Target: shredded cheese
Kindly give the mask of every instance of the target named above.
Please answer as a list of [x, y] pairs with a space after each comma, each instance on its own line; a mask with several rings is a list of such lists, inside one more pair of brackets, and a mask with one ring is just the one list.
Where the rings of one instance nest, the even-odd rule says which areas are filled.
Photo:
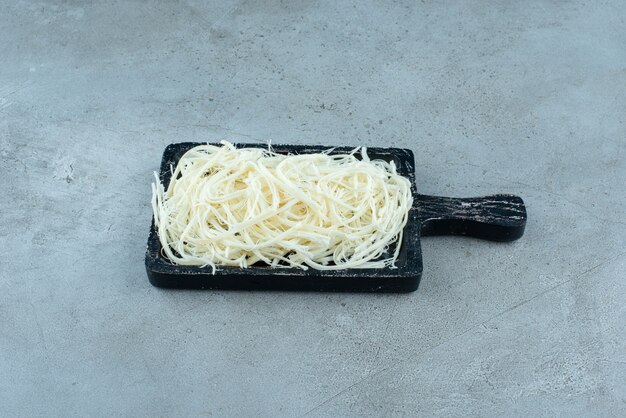
[[[361, 148], [361, 160], [354, 155], [358, 149], [349, 154], [332, 154], [328, 152], [315, 154], [285, 155], [274, 153], [270, 149], [238, 148], [223, 140], [222, 146], [202, 145], [192, 148], [182, 156], [172, 174], [170, 182], [166, 190], [155, 172], [156, 182], [152, 184], [154, 220], [162, 247], [162, 254], [173, 263], [179, 265], [211, 266], [214, 274], [217, 266], [234, 266], [246, 268], [260, 261], [272, 267], [295, 267], [328, 270], [393, 267], [399, 255], [403, 232], [413, 200], [409, 180], [396, 173], [395, 163], [369, 159], [365, 148]], [[387, 258], [382, 258], [393, 243], [396, 250]]]

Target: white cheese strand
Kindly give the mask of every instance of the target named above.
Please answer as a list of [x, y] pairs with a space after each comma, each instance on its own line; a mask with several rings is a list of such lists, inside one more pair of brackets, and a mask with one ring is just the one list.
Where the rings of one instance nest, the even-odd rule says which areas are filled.
[[[220, 146], [203, 145], [192, 148], [182, 156], [172, 174], [170, 183], [166, 191], [155, 172], [156, 182], [152, 186], [152, 208], [163, 255], [173, 263], [179, 265], [211, 266], [214, 273], [217, 266], [236, 266], [246, 268], [260, 261], [274, 267], [295, 267], [328, 270], [393, 267], [399, 254], [402, 235], [413, 200], [409, 180], [397, 174], [395, 165], [381, 160], [370, 160], [365, 148], [361, 148], [361, 161], [354, 156], [358, 149], [349, 154], [330, 155], [326, 152], [317, 154], [287, 155], [276, 154], [270, 149], [238, 148], [223, 140]], [[395, 242], [395, 251], [391, 257], [380, 259]]]

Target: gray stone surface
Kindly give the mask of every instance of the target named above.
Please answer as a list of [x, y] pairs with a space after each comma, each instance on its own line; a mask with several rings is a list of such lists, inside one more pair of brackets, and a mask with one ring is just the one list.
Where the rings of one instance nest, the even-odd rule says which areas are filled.
[[[626, 416], [626, 30], [624, 1], [546, 1], [344, 2], [270, 1], [208, 2], [184, 1], [134, 1], [68, 2], [2, 1], [0, 5], [0, 214], [0, 416], [518, 416]], [[214, 140], [225, 138], [241, 142], [310, 143], [410, 147], [416, 154], [420, 192], [466, 197], [506, 191], [524, 196], [530, 213], [525, 237], [509, 245], [446, 237], [423, 240], [425, 270], [420, 290], [408, 295], [165, 291], [149, 286], [142, 262], [151, 214], [149, 205], [151, 174], [168, 142]]]

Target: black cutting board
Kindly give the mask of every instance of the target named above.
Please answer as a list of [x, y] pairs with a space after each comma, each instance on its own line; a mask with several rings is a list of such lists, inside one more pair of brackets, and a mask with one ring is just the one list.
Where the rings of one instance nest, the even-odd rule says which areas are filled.
[[[219, 267], [214, 275], [210, 267], [182, 266], [174, 265], [161, 254], [161, 247], [153, 222], [150, 231], [145, 260], [149, 280], [154, 286], [166, 288], [276, 290], [375, 292], [409, 292], [417, 289], [422, 275], [421, 237], [432, 235], [463, 235], [495, 241], [511, 241], [522, 237], [526, 222], [526, 212], [523, 200], [517, 196], [505, 194], [474, 198], [452, 198], [432, 196], [418, 194], [415, 185], [415, 169], [414, 156], [411, 150], [395, 148], [367, 148], [370, 158], [395, 162], [399, 174], [410, 179], [414, 201], [404, 233], [396, 268], [368, 269], [351, 269], [330, 271], [306, 270], [295, 268], [274, 268], [256, 265], [245, 269], [234, 267]], [[167, 189], [171, 176], [170, 166], [174, 166], [186, 151], [202, 143], [185, 142], [168, 145], [163, 154], [159, 177]], [[273, 145], [272, 149], [279, 153], [304, 154], [326, 151], [329, 147], [296, 145]], [[348, 153], [355, 147], [336, 147], [331, 153]], [[266, 148], [264, 144], [242, 144], [238, 147]]]

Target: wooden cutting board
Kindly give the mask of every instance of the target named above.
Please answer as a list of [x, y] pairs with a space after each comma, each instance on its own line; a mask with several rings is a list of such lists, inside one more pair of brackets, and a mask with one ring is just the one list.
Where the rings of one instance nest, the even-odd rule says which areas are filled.
[[[414, 201], [404, 233], [396, 268], [370, 269], [354, 269], [322, 271], [312, 269], [304, 270], [297, 268], [274, 268], [256, 265], [245, 269], [236, 267], [219, 267], [214, 275], [210, 267], [177, 266], [161, 255], [161, 245], [153, 222], [150, 231], [145, 259], [146, 268], [149, 280], [154, 286], [168, 288], [321, 291], [386, 292], [409, 292], [417, 289], [422, 275], [421, 237], [432, 235], [463, 235], [495, 241], [510, 241], [520, 238], [524, 232], [527, 216], [523, 200], [518, 196], [503, 194], [473, 198], [451, 198], [418, 194], [416, 189], [414, 156], [411, 150], [395, 148], [367, 148], [370, 158], [395, 162], [398, 173], [410, 180]], [[174, 143], [166, 147], [161, 163], [160, 178], [167, 189], [171, 176], [170, 166], [175, 166], [185, 152], [201, 143]], [[325, 151], [330, 147], [298, 145], [273, 145], [272, 149], [278, 153], [305, 154]], [[331, 153], [348, 153], [355, 147], [336, 147]], [[266, 148], [264, 144], [243, 144], [238, 147]]]

